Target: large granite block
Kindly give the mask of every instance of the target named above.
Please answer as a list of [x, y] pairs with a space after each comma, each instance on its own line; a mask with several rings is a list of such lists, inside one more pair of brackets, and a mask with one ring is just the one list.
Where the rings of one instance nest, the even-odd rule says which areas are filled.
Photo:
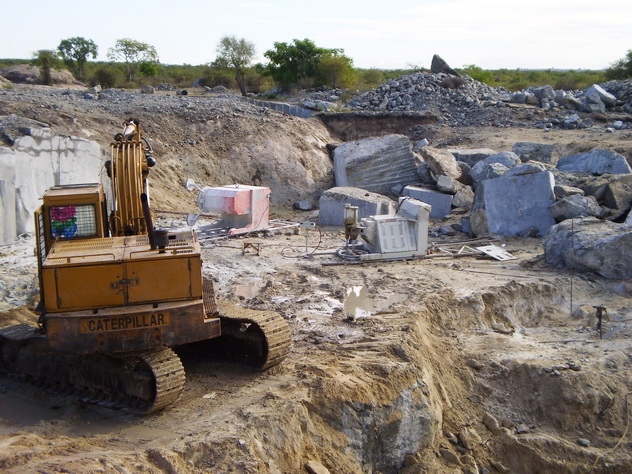
[[352, 142], [346, 142], [336, 148], [333, 152], [336, 187], [355, 187], [382, 194], [389, 194], [394, 185], [404, 185], [421, 182], [417, 170], [417, 164], [409, 140], [405, 136], [393, 134], [377, 138], [368, 138]]
[[554, 178], [552, 173], [546, 172], [492, 179], [485, 182], [484, 198], [488, 229], [490, 233], [509, 236], [517, 236], [529, 233], [532, 228], [536, 228], [539, 235], [544, 235], [555, 222], [550, 207], [555, 203], [554, 192]]

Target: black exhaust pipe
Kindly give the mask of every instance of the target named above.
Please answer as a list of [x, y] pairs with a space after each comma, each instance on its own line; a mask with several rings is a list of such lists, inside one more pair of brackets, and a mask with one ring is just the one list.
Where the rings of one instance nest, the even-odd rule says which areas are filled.
[[142, 193], [140, 197], [142, 205], [143, 213], [147, 230], [150, 246], [152, 250], [155, 250], [157, 247], [155, 240], [154, 228], [149, 205], [149, 201], [146, 193]]

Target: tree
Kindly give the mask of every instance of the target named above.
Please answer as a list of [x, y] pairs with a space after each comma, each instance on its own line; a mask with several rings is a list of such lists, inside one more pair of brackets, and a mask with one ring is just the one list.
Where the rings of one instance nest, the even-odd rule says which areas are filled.
[[158, 73], [158, 69], [155, 63], [149, 62], [144, 62], [139, 64], [139, 71], [142, 76], [147, 77], [153, 77], [157, 75]]
[[615, 62], [611, 67], [607, 69], [606, 74], [607, 78], [617, 80], [629, 78], [632, 78], [632, 50], [628, 50], [628, 51], [625, 57]]
[[270, 62], [266, 67], [265, 74], [276, 80], [281, 86], [286, 88], [292, 85], [300, 85], [306, 87], [313, 86], [318, 82], [319, 72], [318, 67], [321, 57], [326, 54], [338, 54], [342, 55], [343, 50], [339, 49], [326, 49], [317, 47], [314, 42], [308, 39], [300, 40], [294, 39], [292, 44], [282, 43], [278, 42], [274, 43], [274, 49], [266, 51], [264, 55]]
[[337, 49], [332, 52], [328, 52], [322, 55], [318, 64], [318, 69], [321, 77], [325, 84], [332, 88], [347, 87], [353, 84], [355, 77], [352, 60], [342, 54]]
[[58, 66], [59, 60], [55, 51], [51, 50], [38, 50], [34, 55], [34, 63], [40, 70], [40, 76], [42, 84], [46, 85], [50, 85], [52, 82], [51, 69], [52, 69]]
[[235, 36], [223, 36], [217, 47], [217, 52], [219, 56], [216, 62], [219, 65], [226, 65], [235, 69], [235, 78], [239, 86], [242, 96], [246, 96], [245, 75], [245, 68], [249, 66], [255, 54], [255, 47], [253, 43], [248, 41], [243, 38], [239, 39]]
[[127, 70], [127, 78], [128, 82], [132, 82], [135, 78], [137, 72], [141, 63], [159, 63], [158, 55], [154, 46], [128, 38], [118, 39], [114, 48], [110, 48], [107, 55], [111, 61], [121, 61], [125, 62]]
[[83, 78], [85, 65], [90, 54], [94, 60], [97, 57], [98, 49], [96, 45], [92, 40], [88, 40], [82, 37], [72, 37], [61, 41], [57, 49], [62, 58], [64, 63], [70, 68], [76, 78], [80, 80]]

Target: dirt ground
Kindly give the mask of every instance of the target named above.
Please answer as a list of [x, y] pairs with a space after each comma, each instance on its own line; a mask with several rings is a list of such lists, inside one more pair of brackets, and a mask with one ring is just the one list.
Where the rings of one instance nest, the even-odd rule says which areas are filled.
[[[0, 376], [0, 468], [5, 472], [65, 472], [78, 473], [325, 472], [339, 473], [632, 472], [629, 396], [632, 391], [632, 284], [554, 268], [544, 263], [541, 239], [508, 238], [496, 241], [517, 258], [502, 262], [486, 257], [436, 257], [417, 260], [356, 265], [344, 263], [332, 254], [345, 239], [340, 227], [308, 231], [278, 230], [271, 234], [204, 242], [204, 273], [213, 276], [219, 297], [250, 308], [279, 311], [291, 325], [293, 348], [283, 364], [261, 373], [229, 361], [205, 360], [182, 353], [188, 382], [181, 400], [173, 408], [142, 417], [86, 405], [16, 379]], [[564, 154], [605, 146], [631, 157], [632, 132], [606, 133], [602, 127], [580, 131], [478, 128], [432, 128], [431, 143], [447, 147], [509, 149], [517, 141], [554, 142]], [[31, 320], [37, 283], [33, 236], [25, 235], [12, 245], [0, 247], [0, 265], [5, 301], [0, 304], [0, 327]], [[151, 191], [160, 208], [183, 213], [159, 213], [161, 226], [183, 227], [185, 214], [192, 211], [191, 196], [182, 191], [176, 149], [166, 159], [174, 173], [162, 173]], [[317, 221], [315, 211], [299, 212], [277, 204], [271, 217], [296, 222]], [[609, 315], [600, 338], [593, 306], [605, 305]], [[98, 116], [85, 117], [72, 133], [97, 129]], [[177, 139], [177, 123], [171, 131], [160, 138], [162, 143]], [[246, 243], [260, 243], [260, 255], [243, 249]], [[308, 126], [335, 143], [315, 121]], [[241, 131], [256, 134], [260, 125], [252, 122]], [[53, 126], [56, 112], [48, 112]], [[463, 234], [450, 239], [463, 242]]]

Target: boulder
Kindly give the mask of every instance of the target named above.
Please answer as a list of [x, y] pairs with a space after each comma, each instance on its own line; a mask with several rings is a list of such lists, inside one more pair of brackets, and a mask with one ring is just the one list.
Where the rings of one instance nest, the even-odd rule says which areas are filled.
[[544, 240], [544, 248], [547, 262], [560, 268], [566, 267], [584, 271], [590, 271], [610, 279], [632, 279], [632, 226], [605, 221], [601, 221], [593, 217], [588, 217], [577, 220], [568, 220], [554, 226], [549, 231]]
[[561, 199], [551, 206], [551, 211], [554, 218], [558, 221], [562, 221], [567, 219], [585, 217], [596, 217], [600, 218], [604, 215], [604, 211], [599, 205], [592, 195], [587, 197], [579, 194], [574, 194]]
[[555, 222], [550, 208], [554, 203], [554, 178], [551, 172], [546, 172], [492, 179], [485, 182], [484, 193], [484, 199], [488, 230], [494, 234], [510, 236], [520, 236], [536, 227], [539, 235], [544, 235]]
[[461, 176], [458, 181], [465, 185], [472, 186], [473, 182], [471, 175], [471, 167], [468, 163], [460, 161], [456, 161], [459, 167], [461, 172]]
[[459, 74], [449, 66], [447, 62], [438, 55], [434, 53], [431, 63], [431, 72], [436, 74], [439, 73], [443, 73], [452, 75], [459, 76]]
[[335, 178], [337, 187], [356, 187], [380, 194], [388, 194], [393, 186], [399, 184], [406, 185], [419, 182], [419, 177], [417, 171], [417, 164], [408, 139], [402, 135], [393, 134], [375, 138], [368, 138], [339, 145], [333, 152]]
[[417, 172], [419, 179], [420, 184], [429, 185], [436, 185], [436, 180], [429, 166], [425, 162], [421, 162], [417, 168]]
[[632, 170], [626, 160], [625, 157], [609, 150], [596, 148], [590, 152], [577, 154], [564, 157], [558, 161], [557, 166], [558, 170], [574, 173], [589, 173], [595, 175], [601, 175], [606, 173], [615, 174], [623, 174], [632, 173]]
[[585, 192], [581, 189], [576, 187], [563, 185], [556, 185], [554, 188], [554, 193], [557, 198], [565, 198], [565, 197], [577, 194], [578, 195], [585, 195]]
[[600, 96], [594, 95], [589, 97], [585, 97], [581, 109], [583, 112], [592, 113], [606, 113], [606, 105], [601, 101]]
[[2, 76], [0, 76], [0, 89], [9, 89], [13, 87], [13, 83], [9, 80], [5, 78]]
[[487, 179], [492, 179], [497, 178], [509, 169], [521, 163], [520, 159], [514, 152], [503, 152], [489, 156], [475, 165], [472, 169], [470, 174], [474, 183], [476, 184]]
[[614, 181], [606, 185], [603, 195], [603, 205], [609, 208], [614, 209], [620, 212], [623, 212], [629, 209], [632, 204], [632, 187], [622, 182]]
[[603, 104], [608, 107], [614, 107], [617, 100], [615, 96], [610, 93], [606, 91], [600, 86], [595, 84], [586, 90], [583, 94], [587, 101], [597, 103], [597, 100]]
[[340, 226], [344, 225], [344, 208], [347, 203], [358, 207], [358, 215], [359, 219], [374, 215], [394, 214], [396, 207], [396, 203], [386, 196], [370, 192], [363, 189], [351, 187], [335, 187], [324, 192], [319, 199], [319, 224], [322, 226]]
[[428, 146], [420, 149], [419, 153], [434, 174], [436, 176], [443, 175], [458, 179], [461, 175], [461, 171], [454, 156], [449, 151]]
[[155, 89], [153, 86], [146, 84], [141, 87], [141, 93], [148, 94], [153, 94], [155, 93]]
[[530, 142], [518, 142], [513, 145], [512, 150], [523, 162], [531, 161], [530, 160], [553, 164], [554, 160], [555, 146], [550, 144], [545, 144]]
[[452, 195], [441, 193], [431, 189], [419, 187], [419, 186], [410, 185], [405, 187], [402, 194], [413, 198], [428, 204], [432, 207], [430, 214], [430, 218], [436, 218], [441, 219], [446, 217], [450, 213], [453, 198]]
[[547, 102], [553, 101], [556, 97], [555, 91], [552, 86], [548, 85], [539, 87], [533, 88], [533, 94], [539, 99], [541, 104]]
[[293, 208], [298, 210], [305, 211], [309, 211], [313, 210], [313, 205], [311, 201], [309, 200], [303, 200], [301, 201], [296, 202], [293, 204]]
[[464, 186], [456, 192], [452, 200], [452, 206], [458, 208], [466, 209], [467, 210], [472, 208], [474, 199], [474, 192], [470, 186]]
[[470, 219], [470, 223], [471, 231], [473, 235], [478, 237], [486, 235], [489, 233], [486, 213], [484, 209], [478, 209], [471, 213]]
[[479, 162], [489, 157], [489, 156], [497, 154], [497, 152], [491, 149], [483, 148], [480, 149], [447, 149], [455, 158], [458, 161], [467, 163], [471, 168]]
[[[27, 64], [20, 64], [18, 65], [9, 66], [0, 70], [0, 75], [14, 83], [19, 84], [40, 84], [41, 82], [40, 70], [35, 66]], [[80, 81], [76, 80], [69, 70], [62, 69], [64, 70], [51, 69], [50, 73], [52, 82], [54, 84], [83, 85]]]
[[479, 187], [481, 182], [492, 179], [498, 178], [504, 174], [509, 168], [500, 163], [485, 163], [481, 162], [472, 169], [470, 174], [475, 188]]
[[464, 186], [463, 184], [451, 177], [443, 175], [437, 177], [436, 183], [438, 191], [444, 193], [453, 195]]

